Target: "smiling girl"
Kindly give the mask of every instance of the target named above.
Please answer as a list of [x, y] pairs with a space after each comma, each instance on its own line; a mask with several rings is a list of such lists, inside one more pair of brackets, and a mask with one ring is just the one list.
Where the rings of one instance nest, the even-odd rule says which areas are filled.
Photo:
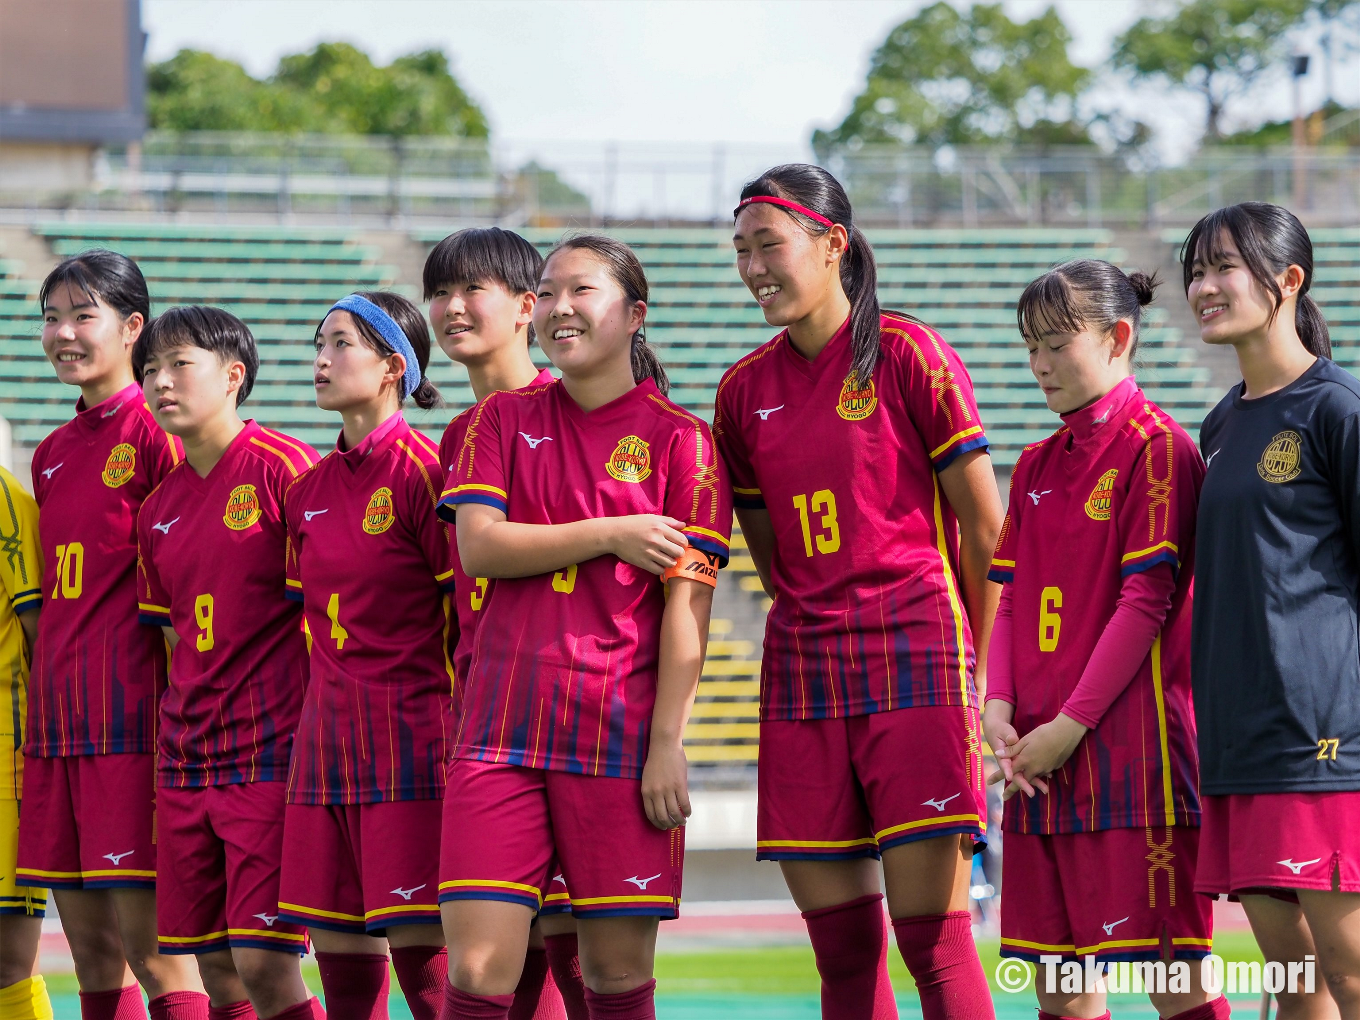
[[1233, 345], [1243, 378], [1205, 419], [1200, 442], [1209, 464], [1200, 504], [1192, 665], [1205, 810], [1196, 889], [1239, 896], [1266, 959], [1294, 965], [1313, 953], [1321, 981], [1315, 995], [1279, 993], [1280, 1017], [1360, 1016], [1360, 619], [1360, 382], [1333, 363], [1326, 321], [1308, 293], [1313, 281], [1313, 245], [1297, 217], [1277, 206], [1250, 202], [1214, 212], [1195, 225], [1183, 249], [1184, 284], [1205, 343]]
[[992, 1017], [991, 999], [971, 935], [968, 889], [971, 859], [986, 827], [973, 642], [984, 649], [998, 592], [985, 578], [1003, 514], [968, 372], [951, 347], [929, 326], [878, 308], [874, 257], [840, 184], [820, 167], [795, 164], [774, 168], [743, 188], [733, 233], [738, 273], [779, 335], [730, 368], [719, 385], [713, 431], [734, 485], [736, 512], [765, 590], [772, 598], [762, 663], [757, 857], [777, 861], [807, 924], [821, 977], [824, 1018], [896, 1016], [886, 965], [887, 946], [878, 858], [899, 948], [916, 981], [926, 1019]]
[[335, 449], [289, 488], [284, 504], [288, 531], [288, 596], [301, 601], [311, 642], [310, 674], [290, 765], [278, 913], [283, 920], [308, 926], [315, 946], [329, 1015], [345, 1018], [386, 1017], [388, 951], [416, 1020], [432, 1020], [439, 1010], [444, 968], [436, 889], [446, 742], [452, 734], [452, 667], [446, 654], [447, 598], [453, 586], [448, 529], [434, 515], [441, 475], [434, 444], [407, 424], [400, 409], [408, 398], [424, 409], [439, 404], [439, 395], [424, 374], [430, 350], [429, 331], [418, 308], [397, 294], [375, 292], [350, 295], [334, 305], [316, 331], [314, 377], [318, 407], [338, 413], [344, 423]]
[[42, 586], [46, 599], [39, 623], [29, 690], [26, 781], [18, 854], [17, 884], [52, 888], [74, 959], [84, 1020], [126, 1020], [143, 1012], [138, 985], [128, 982], [127, 967], [147, 991], [153, 1017], [205, 1018], [209, 1003], [190, 960], [157, 952], [154, 815], [156, 715], [167, 678], [163, 635], [136, 624], [137, 515], [143, 500], [182, 459], [182, 447], [158, 427], [134, 377], [130, 353], [149, 316], [149, 295], [137, 264], [112, 251], [94, 250], [64, 260], [45, 279], [39, 295], [43, 316], [42, 346], [60, 381], [81, 389], [74, 420], [56, 429], [37, 447], [32, 464], [45, 569]]
[[[1016, 312], [1034, 376], [1063, 425], [1049, 438], [1025, 448], [1014, 469], [1009, 510], [989, 577], [1005, 585], [990, 642], [984, 731], [1007, 780], [1001, 953], [1022, 959], [1197, 960], [1210, 952], [1210, 902], [1193, 894], [1199, 815], [1189, 668], [1195, 513], [1204, 468], [1190, 437], [1140, 390], [1131, 371], [1144, 308], [1152, 299], [1155, 280], [1094, 259], [1061, 264], [1027, 286]], [[1199, 992], [1198, 965], [1183, 964], [1194, 977], [1183, 991], [1148, 991], [1161, 1016], [1188, 1020], [1227, 1018], [1228, 1000]], [[1109, 1016], [1102, 992], [1060, 993], [1036, 984], [1042, 1019]]]
[[505, 1018], [522, 968], [531, 919], [562, 878], [570, 894], [591, 1018], [654, 1017], [652, 967], [658, 919], [677, 916], [689, 802], [682, 736], [702, 668], [713, 587], [727, 555], [731, 513], [708, 428], [665, 397], [667, 378], [643, 334], [648, 290], [642, 267], [626, 244], [587, 234], [565, 240], [548, 256], [538, 288], [533, 324], [562, 380], [491, 395], [478, 406], [445, 497], [456, 509], [459, 555], [468, 574], [496, 579], [481, 609], [447, 793], [447, 810], [463, 822], [459, 840], [444, 845], [440, 892], [451, 949], [444, 1017]]

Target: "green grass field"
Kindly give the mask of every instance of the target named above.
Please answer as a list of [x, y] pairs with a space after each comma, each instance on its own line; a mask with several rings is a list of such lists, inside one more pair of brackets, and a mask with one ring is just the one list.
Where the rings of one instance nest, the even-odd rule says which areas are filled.
[[[659, 954], [656, 963], [659, 1020], [817, 1020], [819, 983], [810, 946], [794, 946]], [[80, 1020], [75, 976], [61, 973], [47, 978], [53, 997], [56, 1020]], [[1262, 959], [1249, 931], [1226, 931], [1215, 936], [1215, 949], [1226, 961]], [[903, 1020], [920, 1017], [912, 980], [895, 951], [890, 953], [890, 968]], [[999, 1020], [1017, 1020], [1034, 1017], [1035, 1001], [1032, 989], [1014, 995], [992, 988]], [[1156, 1016], [1144, 996], [1111, 996], [1110, 1005], [1114, 1018], [1153, 1020]], [[979, 943], [983, 966], [991, 981], [999, 959], [999, 942], [990, 940]], [[394, 1020], [410, 1018], [393, 977], [390, 1014]], [[1255, 1017], [1258, 1004], [1253, 999], [1234, 999], [1234, 1015]], [[303, 966], [310, 987], [321, 991], [314, 963]]]

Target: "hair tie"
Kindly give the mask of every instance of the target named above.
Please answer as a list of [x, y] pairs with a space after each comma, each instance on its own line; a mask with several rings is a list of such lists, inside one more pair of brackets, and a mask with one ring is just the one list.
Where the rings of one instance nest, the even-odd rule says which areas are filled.
[[402, 381], [400, 396], [403, 401], [419, 387], [422, 373], [414, 348], [404, 331], [390, 314], [375, 303], [359, 294], [352, 293], [334, 304], [329, 311], [344, 310], [359, 317], [376, 330], [394, 351], [402, 355], [405, 361], [405, 371]]
[[[762, 203], [775, 205], [801, 214], [829, 228], [835, 225], [832, 220], [798, 203], [779, 197], [758, 195], [741, 200], [733, 213], [735, 219], [741, 209], [751, 204]], [[850, 229], [847, 223], [846, 230]]]

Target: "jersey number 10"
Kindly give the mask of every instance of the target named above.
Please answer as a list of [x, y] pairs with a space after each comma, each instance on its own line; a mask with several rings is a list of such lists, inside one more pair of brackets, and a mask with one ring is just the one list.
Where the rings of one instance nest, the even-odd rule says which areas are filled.
[[55, 550], [57, 555], [56, 582], [50, 597], [54, 599], [74, 599], [81, 596], [83, 588], [83, 568], [84, 556], [83, 543], [72, 542], [64, 545], [57, 545]]

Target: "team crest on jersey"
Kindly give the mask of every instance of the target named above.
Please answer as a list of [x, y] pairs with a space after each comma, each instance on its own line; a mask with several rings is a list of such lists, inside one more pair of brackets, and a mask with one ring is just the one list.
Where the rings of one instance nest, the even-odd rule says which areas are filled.
[[362, 526], [364, 531], [371, 535], [381, 534], [390, 529], [395, 519], [395, 514], [391, 488], [383, 487], [375, 491], [371, 497], [366, 508]]
[[846, 377], [840, 393], [836, 410], [838, 415], [848, 421], [861, 421], [870, 416], [877, 406], [876, 388], [871, 377], [866, 386], [860, 387], [853, 373]]
[[223, 519], [226, 526], [232, 530], [241, 531], [248, 529], [258, 521], [262, 513], [262, 509], [256, 488], [253, 484], [243, 484], [235, 487], [230, 493], [227, 501]]
[[135, 446], [125, 443], [119, 443], [111, 450], [101, 475], [103, 482], [111, 488], [116, 488], [125, 484], [133, 478], [135, 470], [136, 454]]
[[1291, 481], [1300, 474], [1301, 452], [1301, 438], [1295, 431], [1283, 431], [1274, 436], [1264, 451], [1257, 466], [1258, 473], [1265, 481], [1277, 484]]
[[606, 465], [606, 471], [613, 478], [623, 482], [640, 483], [651, 475], [650, 447], [648, 443], [635, 435], [628, 435], [620, 440]]
[[1087, 499], [1084, 509], [1089, 518], [1096, 521], [1108, 521], [1112, 518], [1113, 489], [1118, 473], [1118, 469], [1110, 469], [1102, 474]]

